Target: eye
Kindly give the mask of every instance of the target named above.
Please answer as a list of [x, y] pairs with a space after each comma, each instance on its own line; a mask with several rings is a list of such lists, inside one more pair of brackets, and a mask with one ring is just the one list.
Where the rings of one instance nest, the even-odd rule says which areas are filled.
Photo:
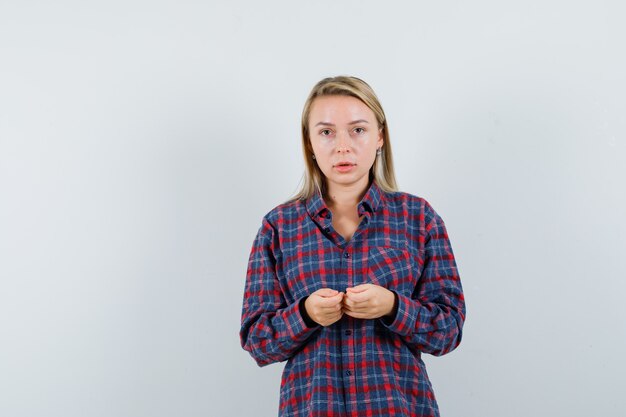
[[324, 129], [320, 131], [320, 134], [323, 136], [329, 136], [331, 134], [331, 130], [329, 129]]
[[361, 127], [356, 127], [354, 130], [355, 133], [360, 134], [365, 133], [365, 129]]

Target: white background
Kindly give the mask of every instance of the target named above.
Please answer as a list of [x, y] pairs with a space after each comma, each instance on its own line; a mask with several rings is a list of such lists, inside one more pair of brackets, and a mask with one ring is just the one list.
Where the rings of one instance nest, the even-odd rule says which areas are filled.
[[443, 417], [558, 416], [621, 416], [626, 415], [624, 293], [626, 138], [626, 8], [622, 1], [268, 1], [0, 1], [0, 6], [0, 415], [8, 417], [263, 416], [276, 415], [281, 364], [259, 368], [239, 344], [240, 311], [249, 250], [263, 215], [295, 193], [303, 171], [299, 134], [299, 115], [310, 88], [323, 77], [348, 73], [365, 79], [379, 95], [388, 117], [400, 189], [426, 198], [445, 220], [459, 266], [468, 306], [463, 342], [457, 350], [438, 359], [424, 355]]

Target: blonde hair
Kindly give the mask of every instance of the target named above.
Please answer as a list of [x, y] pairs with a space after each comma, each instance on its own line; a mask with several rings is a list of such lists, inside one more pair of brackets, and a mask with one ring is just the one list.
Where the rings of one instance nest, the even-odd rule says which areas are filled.
[[304, 105], [301, 122], [301, 133], [302, 147], [305, 164], [304, 180], [298, 192], [289, 201], [308, 198], [318, 192], [324, 197], [326, 189], [325, 177], [317, 164], [312, 157], [313, 151], [311, 146], [308, 126], [310, 111], [313, 101], [318, 97], [336, 95], [356, 97], [372, 110], [377, 120], [378, 126], [382, 130], [384, 143], [381, 149], [381, 154], [377, 155], [369, 174], [370, 182], [373, 178], [382, 190], [388, 192], [398, 191], [394, 173], [392, 153], [386, 117], [382, 107], [376, 95], [370, 86], [364, 81], [358, 78], [350, 76], [337, 76], [323, 79], [316, 84], [311, 91]]

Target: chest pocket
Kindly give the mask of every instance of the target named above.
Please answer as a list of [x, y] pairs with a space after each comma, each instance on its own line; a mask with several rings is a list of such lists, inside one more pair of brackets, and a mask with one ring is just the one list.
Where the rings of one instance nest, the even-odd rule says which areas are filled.
[[412, 272], [412, 258], [409, 252], [405, 249], [378, 246], [369, 248], [368, 257], [368, 282], [387, 288], [395, 290], [400, 293], [410, 296], [415, 286], [414, 278]]

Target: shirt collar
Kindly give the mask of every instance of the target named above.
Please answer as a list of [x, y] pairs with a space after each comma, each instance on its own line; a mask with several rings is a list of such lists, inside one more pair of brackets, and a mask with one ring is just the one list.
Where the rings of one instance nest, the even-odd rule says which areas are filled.
[[[372, 213], [376, 212], [383, 203], [383, 192], [377, 184], [373, 179], [367, 191], [357, 206], [357, 209], [360, 216], [367, 212]], [[324, 218], [329, 217], [330, 210], [318, 190], [315, 194], [306, 201], [306, 208], [310, 216], [314, 218], [320, 217]]]

